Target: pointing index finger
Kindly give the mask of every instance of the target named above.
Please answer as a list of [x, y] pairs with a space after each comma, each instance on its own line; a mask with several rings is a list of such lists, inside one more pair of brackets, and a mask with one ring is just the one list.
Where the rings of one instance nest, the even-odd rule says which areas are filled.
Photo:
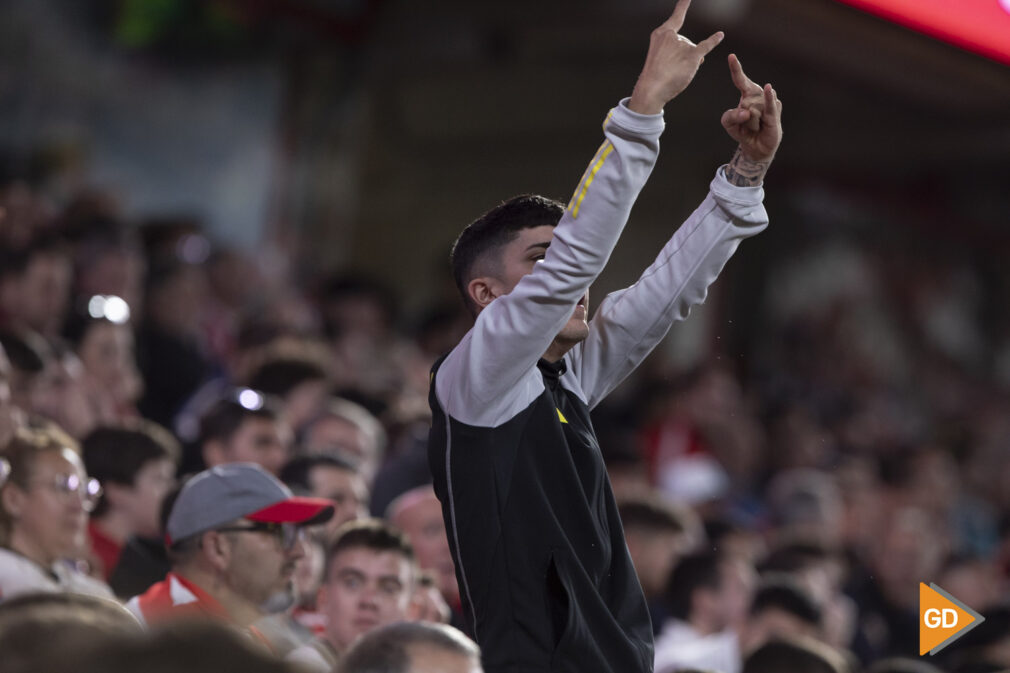
[[753, 93], [760, 90], [760, 87], [746, 76], [738, 59], [735, 54], [730, 54], [728, 58], [731, 77], [734, 84], [742, 94], [746, 94]]

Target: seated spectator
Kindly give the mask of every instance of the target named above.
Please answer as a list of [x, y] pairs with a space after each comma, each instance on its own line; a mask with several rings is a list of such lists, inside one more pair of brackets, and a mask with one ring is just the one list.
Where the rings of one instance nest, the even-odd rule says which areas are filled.
[[748, 656], [743, 662], [742, 673], [782, 673], [786, 670], [790, 673], [849, 673], [850, 668], [842, 655], [827, 646], [814, 641], [800, 640], [773, 640], [762, 646]]
[[345, 457], [356, 465], [368, 484], [372, 483], [385, 454], [386, 434], [379, 420], [361, 405], [342, 398], [331, 398], [320, 413], [302, 428], [301, 444], [308, 454], [334, 454]]
[[241, 388], [211, 407], [201, 419], [199, 441], [203, 462], [208, 468], [235, 462], [250, 462], [255, 463], [276, 476], [291, 456], [291, 434], [287, 426], [281, 421], [278, 409], [272, 400], [257, 391], [247, 388]]
[[82, 456], [89, 474], [99, 480], [103, 487], [103, 493], [92, 513], [89, 527], [92, 549], [100, 566], [99, 570], [107, 581], [116, 567], [123, 547], [131, 537], [156, 538], [161, 534], [160, 510], [163, 499], [173, 486], [180, 453], [178, 443], [166, 430], [150, 422], [136, 421], [121, 427], [99, 427], [82, 440]]
[[662, 602], [667, 580], [678, 558], [695, 549], [701, 543], [703, 532], [700, 520], [692, 510], [683, 506], [673, 506], [656, 493], [642, 496], [626, 496], [619, 501], [618, 506], [628, 548], [640, 583], [649, 605], [654, 627], [658, 629], [667, 616], [667, 609]]
[[69, 250], [64, 241], [50, 232], [38, 232], [26, 246], [15, 251], [9, 251], [0, 264], [0, 314], [6, 321], [4, 326], [15, 331], [33, 331], [51, 340], [59, 336], [69, 304], [73, 271]]
[[337, 673], [372, 673], [379, 670], [385, 673], [483, 673], [480, 661], [480, 648], [456, 628], [441, 624], [400, 622], [377, 629], [360, 639], [348, 653], [337, 669]]
[[753, 569], [746, 563], [732, 556], [707, 552], [686, 556], [679, 561], [669, 579], [666, 602], [670, 611], [670, 618], [664, 624], [655, 642], [656, 673], [666, 673], [684, 668], [698, 668], [724, 673], [738, 673], [740, 666], [738, 632], [750, 603], [753, 580]]
[[777, 575], [764, 578], [754, 595], [747, 624], [741, 635], [741, 649], [745, 654], [754, 650], [770, 640], [778, 638], [809, 638], [823, 641], [821, 608], [799, 582], [787, 575]]
[[104, 422], [137, 416], [136, 403], [144, 388], [135, 360], [133, 331], [129, 323], [130, 308], [123, 299], [115, 296], [96, 295], [88, 299], [67, 321], [63, 335], [71, 345], [83, 365], [84, 385], [98, 411], [99, 418]]
[[115, 601], [88, 595], [61, 593], [31, 593], [24, 594], [0, 604], [0, 672], [5, 673], [77, 673], [81, 658], [112, 640], [140, 636], [141, 626], [130, 612]]
[[281, 610], [276, 597], [279, 593], [294, 601], [292, 578], [296, 561], [303, 555], [300, 526], [320, 523], [333, 515], [329, 501], [294, 496], [283, 484], [254, 464], [238, 463], [215, 467], [198, 474], [185, 483], [172, 506], [166, 526], [166, 540], [173, 563], [172, 572], [145, 593], [130, 600], [126, 606], [147, 624], [189, 619], [219, 620], [247, 629], [265, 613], [265, 605]]
[[327, 538], [331, 540], [337, 529], [347, 522], [367, 517], [368, 488], [358, 469], [350, 463], [340, 458], [328, 455], [319, 454], [315, 455], [296, 457], [285, 465], [280, 474], [281, 480], [294, 491], [315, 497], [326, 498], [332, 501], [335, 511], [333, 518], [326, 524], [325, 533]]
[[29, 592], [64, 592], [88, 594], [111, 598], [112, 594], [106, 585], [83, 574], [68, 559], [82, 558], [86, 545], [87, 514], [94, 506], [100, 494], [98, 481], [88, 477], [73, 440], [56, 429], [38, 430], [21, 429], [0, 453], [10, 466], [10, 475], [0, 491], [0, 601]]
[[289, 427], [297, 431], [306, 423], [319, 415], [327, 398], [329, 384], [327, 372], [322, 365], [307, 357], [301, 358], [284, 357], [266, 361], [253, 373], [249, 381], [251, 387], [278, 400], [281, 410], [282, 417]]
[[318, 608], [327, 617], [327, 625], [322, 639], [312, 648], [302, 648], [291, 655], [290, 660], [300, 662], [322, 672], [331, 670], [334, 664], [361, 635], [375, 628], [407, 618], [413, 592], [416, 572], [414, 553], [405, 536], [381, 521], [373, 519], [349, 523], [340, 532], [327, 553], [325, 576], [317, 600]]
[[416, 555], [419, 567], [434, 574], [444, 598], [457, 618], [461, 615], [461, 600], [453, 560], [441, 511], [441, 506], [431, 485], [416, 488], [403, 494], [391, 503], [387, 511], [386, 519], [405, 533]]

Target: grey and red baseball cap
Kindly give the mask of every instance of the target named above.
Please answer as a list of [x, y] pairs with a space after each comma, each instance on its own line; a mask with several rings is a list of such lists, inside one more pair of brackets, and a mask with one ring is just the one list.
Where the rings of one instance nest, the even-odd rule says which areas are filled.
[[281, 482], [258, 465], [251, 463], [231, 463], [214, 467], [199, 473], [187, 481], [174, 502], [166, 524], [165, 539], [168, 546], [198, 534], [223, 526], [241, 518], [261, 522], [312, 525], [328, 521], [334, 514], [333, 502], [328, 499], [296, 496]]

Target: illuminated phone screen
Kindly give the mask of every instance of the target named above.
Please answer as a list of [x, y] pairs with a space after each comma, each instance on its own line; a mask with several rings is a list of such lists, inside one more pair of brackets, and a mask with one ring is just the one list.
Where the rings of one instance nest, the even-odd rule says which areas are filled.
[[1010, 65], [1010, 0], [840, 0], [846, 3], [996, 60]]

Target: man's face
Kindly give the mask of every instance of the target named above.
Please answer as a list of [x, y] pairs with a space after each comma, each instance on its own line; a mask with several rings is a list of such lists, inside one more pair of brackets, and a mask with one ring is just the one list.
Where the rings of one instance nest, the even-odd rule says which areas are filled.
[[[285, 549], [280, 536], [266, 531], [224, 532], [229, 541], [230, 553], [224, 574], [232, 590], [253, 606], [260, 608], [279, 594], [284, 594], [293, 602], [295, 596], [294, 575], [297, 563], [305, 554], [304, 543], [299, 536], [290, 549]], [[242, 520], [235, 527], [252, 526], [253, 522]]]
[[11, 438], [19, 422], [19, 413], [13, 403], [10, 383], [11, 367], [2, 346], [0, 346], [0, 446], [4, 446]]
[[290, 457], [291, 437], [287, 426], [276, 420], [251, 416], [245, 419], [225, 444], [221, 456], [222, 462], [254, 462], [276, 476]]
[[431, 645], [425, 644], [419, 644], [409, 647], [410, 663], [409, 673], [484, 673], [480, 663], [477, 658]]
[[440, 503], [432, 493], [429, 497], [424, 497], [397, 511], [392, 522], [397, 527], [407, 536], [415, 552], [419, 566], [435, 575], [443, 595], [450, 604], [457, 604], [459, 600], [459, 591], [453, 563], [442, 516]]
[[[532, 272], [536, 264], [544, 259], [544, 255], [554, 236], [554, 227], [548, 225], [519, 230], [517, 238], [505, 245], [500, 252], [501, 270], [494, 289], [497, 296], [510, 293], [524, 276]], [[559, 340], [571, 344], [580, 342], [588, 336], [588, 289], [586, 294], [580, 299], [567, 323], [557, 335]]]
[[331, 534], [346, 522], [367, 517], [368, 490], [364, 480], [360, 475], [352, 471], [325, 465], [313, 467], [309, 474], [310, 495], [331, 500], [334, 505], [334, 515], [326, 525], [327, 533]]
[[134, 357], [134, 344], [132, 330], [127, 326], [101, 322], [96, 322], [89, 327], [78, 349], [78, 355], [88, 375], [95, 383], [111, 393], [117, 402], [127, 402], [135, 400], [140, 395], [142, 385]]
[[327, 579], [321, 587], [318, 598], [318, 609], [327, 616], [326, 640], [339, 652], [343, 652], [361, 635], [375, 628], [406, 618], [413, 589], [412, 567], [410, 561], [401, 554], [393, 550], [379, 551], [363, 547], [343, 550], [331, 560]]

